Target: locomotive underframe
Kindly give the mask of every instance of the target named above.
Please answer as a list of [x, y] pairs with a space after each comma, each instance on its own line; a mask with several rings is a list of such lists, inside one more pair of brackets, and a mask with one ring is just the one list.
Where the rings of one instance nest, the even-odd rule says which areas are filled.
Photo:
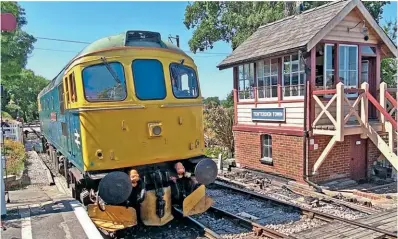
[[[110, 210], [114, 210], [110, 213], [116, 214], [123, 220], [133, 220], [129, 223], [121, 222], [110, 222], [117, 227], [109, 227], [109, 223], [102, 227], [104, 220], [108, 221], [112, 219], [107, 218], [100, 220], [102, 224], [100, 226], [109, 231], [113, 231], [136, 225], [139, 220], [145, 225], [158, 226], [164, 225], [173, 219], [171, 208], [172, 204], [182, 207], [185, 215], [191, 215], [201, 213], [205, 211], [212, 205], [213, 201], [205, 195], [204, 185], [198, 185], [192, 184], [188, 176], [194, 174], [196, 165], [206, 157], [202, 156], [154, 164], [123, 168], [113, 170], [93, 171], [82, 172], [75, 166], [43, 137], [43, 142], [44, 150], [49, 154], [51, 159], [56, 163], [59, 173], [65, 177], [68, 187], [71, 187], [72, 196], [86, 206], [88, 206], [89, 213], [99, 215], [101, 211]], [[129, 204], [128, 200], [118, 204], [106, 204], [98, 195], [98, 190], [99, 184], [104, 177], [113, 172], [122, 172], [127, 173], [133, 168], [139, 172], [140, 178], [143, 183], [145, 197], [142, 202]], [[173, 165], [178, 162], [183, 163], [188, 177], [182, 178], [177, 178], [176, 182], [170, 181], [170, 176], [177, 176]], [[131, 196], [136, 198], [141, 191], [135, 191]], [[97, 207], [93, 208], [92, 205], [98, 205], [99, 211]]]

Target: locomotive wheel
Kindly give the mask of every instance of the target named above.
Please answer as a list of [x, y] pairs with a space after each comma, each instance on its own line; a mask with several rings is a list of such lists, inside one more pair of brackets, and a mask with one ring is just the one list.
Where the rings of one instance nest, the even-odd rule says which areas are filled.
[[42, 151], [43, 153], [47, 153], [46, 141], [44, 137], [41, 138], [42, 144]]
[[[59, 156], [57, 160], [58, 164], [57, 170], [58, 168], [58, 174], [59, 172], [62, 176], [64, 174], [65, 170], [64, 171], [65, 163], [65, 157], [63, 156]], [[66, 176], [65, 174], [64, 176]]]
[[81, 189], [79, 185], [76, 185], [76, 183], [71, 185], [72, 193], [72, 197], [82, 203], [80, 197]]
[[70, 177], [71, 181], [71, 185], [72, 197], [80, 202], [80, 198], [81, 188], [80, 188], [81, 186], [76, 182], [76, 178], [71, 174]]

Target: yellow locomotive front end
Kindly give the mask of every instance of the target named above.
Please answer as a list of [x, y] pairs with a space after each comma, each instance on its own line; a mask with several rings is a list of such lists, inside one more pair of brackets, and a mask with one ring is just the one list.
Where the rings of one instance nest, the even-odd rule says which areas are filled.
[[[73, 74], [76, 90], [64, 88], [66, 92], [73, 91], [68, 107], [79, 115], [80, 132], [76, 132], [80, 139], [84, 176], [84, 182], [80, 188], [81, 201], [88, 201], [89, 215], [98, 226], [109, 231], [113, 231], [136, 225], [138, 221], [151, 226], [161, 226], [172, 220], [172, 205], [181, 205], [185, 216], [204, 212], [211, 206], [212, 200], [205, 195], [205, 185], [214, 181], [217, 173], [216, 165], [212, 160], [204, 157], [203, 114], [203, 106], [197, 69], [192, 59], [179, 49], [160, 40], [160, 34], [151, 32], [129, 31], [127, 33], [102, 39], [88, 47], [86, 54], [82, 53], [69, 68], [65, 75]], [[122, 42], [122, 46], [118, 46], [117, 42]]]

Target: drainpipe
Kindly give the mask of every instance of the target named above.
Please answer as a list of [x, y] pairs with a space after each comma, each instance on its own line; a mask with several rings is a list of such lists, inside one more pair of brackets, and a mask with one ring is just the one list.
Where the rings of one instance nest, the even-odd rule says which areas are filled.
[[[304, 95], [304, 114], [303, 135], [303, 180], [307, 183], [315, 188], [317, 192], [322, 192], [322, 190], [318, 185], [314, 183], [309, 180], [309, 176], [307, 174], [307, 169], [306, 171], [307, 165], [308, 156], [307, 153], [308, 131], [307, 126], [307, 108], [308, 104], [307, 99], [308, 99], [307, 92], [308, 94], [309, 80], [307, 76], [306, 78], [305, 76]], [[307, 73], [310, 68], [310, 66], [309, 68], [305, 62], [304, 63], [306, 76], [308, 75]], [[302, 52], [300, 50], [300, 55], [302, 56]], [[302, 57], [302, 61], [305, 61], [303, 57]]]

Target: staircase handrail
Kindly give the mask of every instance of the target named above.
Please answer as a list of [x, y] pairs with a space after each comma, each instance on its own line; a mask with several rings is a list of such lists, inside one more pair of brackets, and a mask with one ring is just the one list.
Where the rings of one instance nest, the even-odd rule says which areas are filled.
[[368, 99], [376, 108], [380, 113], [382, 113], [385, 118], [391, 123], [393, 128], [396, 130], [397, 130], [397, 123], [394, 119], [379, 103], [371, 94], [368, 90], [366, 93], [366, 95]]
[[397, 100], [393, 99], [395, 98], [393, 97], [392, 96], [386, 89], [385, 96], [389, 101], [395, 108], [398, 108], [397, 105]]

